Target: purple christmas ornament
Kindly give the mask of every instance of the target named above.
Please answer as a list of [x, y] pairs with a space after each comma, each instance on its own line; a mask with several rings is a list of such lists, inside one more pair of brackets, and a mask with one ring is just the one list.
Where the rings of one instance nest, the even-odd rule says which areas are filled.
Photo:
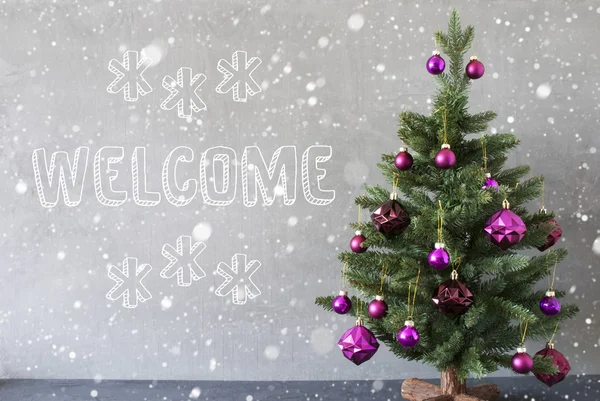
[[350, 243], [350, 247], [353, 252], [356, 253], [361, 253], [365, 252], [368, 248], [368, 246], [363, 246], [363, 242], [367, 239], [366, 238], [362, 233], [361, 231], [355, 231], [355, 236], [351, 239]]
[[561, 304], [559, 299], [555, 295], [555, 291], [547, 291], [545, 295], [542, 299], [539, 304], [540, 309], [545, 315], [550, 316], [555, 316], [560, 312], [561, 308]]
[[456, 161], [456, 157], [450, 148], [450, 144], [443, 144], [440, 151], [436, 154], [435, 159], [435, 164], [437, 168], [444, 169], [450, 169], [455, 165]]
[[442, 270], [448, 267], [450, 263], [450, 257], [448, 253], [445, 249], [443, 243], [435, 243], [435, 249], [430, 252], [428, 256], [428, 262], [430, 266], [437, 270]]
[[397, 200], [397, 195], [393, 192], [390, 196], [390, 200], [379, 206], [371, 215], [371, 219], [376, 229], [384, 235], [389, 235], [400, 234], [410, 223], [410, 217], [407, 212]]
[[543, 374], [534, 372], [535, 377], [549, 387], [550, 387], [564, 380], [564, 379], [571, 370], [570, 364], [563, 354], [554, 348], [554, 344], [550, 342], [547, 344], [545, 349], [539, 351], [535, 354], [545, 358], [551, 358], [558, 371], [554, 374]]
[[332, 302], [332, 306], [334, 311], [339, 314], [345, 314], [349, 312], [352, 308], [352, 304], [351, 300], [347, 295], [347, 291], [341, 290], [338, 296], [335, 297]]
[[486, 179], [482, 188], [482, 190], [491, 189], [489, 188], [496, 190], [494, 191], [498, 192], [499, 186], [498, 182], [490, 176], [492, 175], [488, 173], [486, 175]]
[[414, 326], [414, 322], [411, 320], [407, 320], [404, 327], [399, 331], [397, 335], [397, 339], [400, 344], [401, 345], [406, 348], [412, 348], [418, 344], [419, 338], [419, 334]]
[[439, 75], [444, 71], [445, 67], [445, 63], [444, 59], [440, 55], [440, 53], [436, 50], [434, 50], [431, 57], [427, 60], [426, 67], [428, 72], [433, 75]]
[[464, 314], [472, 304], [475, 301], [473, 295], [467, 287], [467, 286], [458, 280], [458, 275], [455, 269], [452, 273], [452, 279], [443, 283], [434, 291], [432, 299], [435, 307], [443, 314], [451, 316], [458, 316]]
[[342, 351], [343, 355], [348, 359], [357, 365], [359, 365], [368, 360], [374, 355], [379, 347], [377, 340], [373, 333], [367, 328], [363, 326], [360, 317], [357, 321], [355, 326], [345, 332], [339, 340], [338, 345]]
[[502, 250], [506, 250], [512, 246], [520, 242], [527, 230], [525, 224], [521, 218], [509, 209], [508, 201], [505, 200], [503, 204], [503, 208], [492, 215], [485, 224], [484, 231], [492, 243], [498, 245]]
[[526, 352], [526, 347], [521, 347], [517, 349], [517, 353], [513, 355], [511, 362], [512, 368], [515, 373], [523, 374], [527, 374], [532, 370], [533, 366], [533, 360], [531, 356]]
[[377, 295], [375, 300], [371, 301], [368, 307], [368, 311], [370, 316], [374, 319], [381, 319], [387, 316], [388, 309], [388, 305], [385, 301], [383, 296]]
[[465, 69], [465, 72], [468, 77], [473, 80], [481, 78], [484, 74], [485, 70], [483, 63], [482, 63], [478, 60], [476, 56], [471, 56], [470, 61], [467, 65]]
[[406, 148], [402, 147], [401, 146], [399, 153], [396, 155], [395, 160], [395, 165], [398, 170], [404, 171], [408, 170], [412, 167], [413, 163], [413, 158]]

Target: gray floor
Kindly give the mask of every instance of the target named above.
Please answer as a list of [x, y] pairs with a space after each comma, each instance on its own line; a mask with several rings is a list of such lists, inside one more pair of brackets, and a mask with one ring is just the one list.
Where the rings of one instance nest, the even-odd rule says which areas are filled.
[[[0, 401], [48, 401], [52, 400], [65, 401], [179, 401], [188, 400], [211, 401], [272, 401], [276, 400], [295, 401], [375, 401], [401, 400], [400, 393], [401, 381], [359, 381], [293, 382], [220, 382], [164, 381], [160, 382], [144, 381], [104, 381], [100, 383], [82, 380], [0, 380]], [[549, 389], [532, 377], [492, 379], [488, 381], [500, 384], [502, 391], [501, 399], [508, 400], [551, 401], [558, 400], [581, 401], [600, 401], [600, 376], [571, 377]]]

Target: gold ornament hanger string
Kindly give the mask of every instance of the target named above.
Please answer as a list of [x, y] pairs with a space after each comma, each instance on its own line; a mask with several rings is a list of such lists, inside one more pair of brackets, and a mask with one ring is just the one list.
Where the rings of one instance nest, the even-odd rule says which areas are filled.
[[341, 289], [344, 291], [347, 285], [347, 278], [348, 262], [345, 262], [344, 265], [341, 276]]
[[[408, 307], [408, 311], [409, 315], [406, 320], [413, 320], [414, 316], [416, 301], [416, 297], [418, 286], [418, 285], [420, 278], [421, 269], [419, 267], [417, 278], [415, 283], [414, 284], [414, 292], [411, 294], [411, 284], [413, 284], [409, 282], [408, 297], [408, 302], [407, 300]], [[412, 310], [411, 307], [411, 296], [412, 294]]]
[[456, 280], [458, 279], [458, 270], [460, 266], [461, 262], [461, 258], [462, 257], [458, 256], [453, 260], [452, 265], [451, 279]]
[[541, 181], [541, 193], [542, 191], [541, 198], [541, 210], [545, 210], [545, 183], [543, 179]]
[[386, 276], [388, 271], [389, 266], [387, 263], [383, 263], [382, 266], [382, 272], [379, 294], [382, 295], [383, 295], [383, 288], [385, 281]]
[[521, 345], [524, 345], [526, 337], [526, 335], [528, 327], [528, 319], [525, 319], [524, 328], [523, 325], [523, 321], [524, 320], [520, 319], [519, 330], [521, 337]]
[[559, 327], [559, 323], [557, 323], [554, 330], [552, 335], [549, 341], [550, 344], [552, 344], [557, 333]]
[[362, 207], [358, 206], [358, 224], [360, 225], [362, 222]]
[[441, 201], [442, 200], [438, 200], [439, 205], [438, 220], [438, 243], [443, 243], [443, 221], [442, 217], [443, 209]]
[[553, 270], [551, 281], [550, 280], [550, 275], [548, 276], [549, 284], [549, 291], [554, 291], [554, 287], [555, 281], [556, 272], [558, 261], [558, 255], [555, 259], [555, 264]]
[[445, 107], [444, 107], [443, 111], [443, 115], [444, 133], [443, 131], [444, 139], [444, 144], [448, 144], [447, 131], [447, 112]]
[[483, 161], [484, 167], [484, 171], [487, 171], [487, 156], [485, 140], [485, 135], [483, 135], [481, 139], [482, 147]]

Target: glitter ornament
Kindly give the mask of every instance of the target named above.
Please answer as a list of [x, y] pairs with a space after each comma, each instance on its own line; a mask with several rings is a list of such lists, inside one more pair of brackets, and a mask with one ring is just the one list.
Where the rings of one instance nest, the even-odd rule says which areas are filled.
[[444, 282], [434, 291], [432, 299], [435, 307], [443, 314], [451, 316], [459, 316], [465, 313], [472, 304], [474, 300], [473, 295], [467, 287], [467, 286], [458, 280], [458, 274], [455, 269], [452, 273], [452, 279]]
[[527, 230], [525, 224], [521, 218], [509, 209], [509, 202], [505, 199], [503, 203], [503, 208], [492, 215], [485, 224], [484, 231], [492, 243], [499, 246], [502, 250], [506, 250], [512, 246], [519, 243]]
[[378, 349], [379, 345], [375, 336], [369, 329], [363, 326], [362, 320], [359, 317], [355, 326], [345, 332], [341, 337], [338, 343], [339, 348], [341, 349], [344, 356], [355, 364], [359, 365], [371, 359]]
[[374, 319], [381, 319], [387, 316], [388, 309], [388, 305], [385, 301], [383, 296], [377, 295], [375, 299], [369, 303], [368, 310], [370, 316]]
[[439, 75], [444, 71], [445, 67], [445, 60], [441, 57], [439, 52], [436, 50], [434, 50], [431, 57], [427, 60], [426, 67], [428, 72], [433, 75]]
[[478, 60], [476, 56], [471, 56], [470, 60], [465, 69], [466, 75], [471, 79], [475, 80], [480, 78], [484, 75], [485, 69], [483, 64]]
[[428, 262], [430, 266], [437, 270], [442, 270], [446, 268], [450, 265], [450, 256], [444, 247], [444, 243], [439, 242], [435, 244], [435, 248], [429, 253], [428, 258]]
[[410, 217], [408, 213], [397, 200], [397, 193], [392, 192], [390, 199], [378, 207], [371, 215], [371, 219], [377, 230], [382, 234], [389, 235], [399, 234], [405, 230], [410, 223]]
[[403, 171], [409, 170], [412, 166], [414, 161], [412, 156], [405, 147], [401, 147], [399, 152], [396, 156], [394, 161], [395, 165], [398, 170]]
[[441, 150], [436, 154], [435, 159], [435, 164], [437, 168], [444, 169], [450, 169], [455, 165], [456, 161], [456, 157], [450, 148], [449, 144], [446, 143], [441, 146]]
[[401, 345], [406, 348], [412, 348], [418, 344], [419, 338], [419, 334], [414, 326], [414, 322], [411, 320], [407, 320], [404, 327], [399, 331], [397, 335], [397, 339], [400, 344]]
[[535, 377], [549, 387], [550, 387], [564, 380], [568, 373], [570, 372], [571, 368], [570, 364], [563, 354], [555, 349], [553, 342], [549, 342], [543, 350], [538, 351], [535, 355], [545, 358], [551, 358], [558, 371], [554, 374], [543, 374], [534, 372]]
[[519, 347], [516, 354], [514, 354], [512, 358], [511, 363], [512, 368], [515, 373], [523, 374], [527, 374], [532, 370], [533, 366], [533, 360], [531, 356], [526, 352], [526, 347]]
[[366, 237], [364, 236], [360, 230], [359, 230], [355, 232], [355, 236], [352, 238], [350, 242], [350, 246], [351, 250], [355, 253], [362, 253], [368, 250], [368, 246], [364, 245], [363, 244], [364, 241], [366, 241]]
[[549, 290], [542, 299], [539, 304], [540, 310], [547, 316], [555, 316], [560, 312], [561, 308], [561, 304], [559, 299], [555, 295], [555, 291]]
[[334, 311], [339, 314], [347, 314], [352, 308], [352, 304], [351, 300], [347, 295], [347, 291], [341, 290], [338, 296], [335, 297], [332, 302], [332, 306]]

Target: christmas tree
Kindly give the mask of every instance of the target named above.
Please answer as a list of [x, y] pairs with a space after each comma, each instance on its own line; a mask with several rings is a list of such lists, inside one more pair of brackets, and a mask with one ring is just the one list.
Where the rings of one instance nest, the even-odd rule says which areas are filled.
[[[488, 124], [497, 116], [492, 110], [470, 114], [468, 106], [468, 92], [473, 80], [484, 76], [484, 65], [473, 56], [465, 67], [464, 59], [474, 39], [474, 28], [468, 25], [463, 31], [457, 11], [452, 11], [447, 32], [436, 31], [435, 40], [439, 50], [427, 62], [427, 71], [436, 77], [437, 90], [429, 116], [406, 110], [400, 114], [398, 135], [403, 147], [399, 153], [384, 154], [379, 166], [390, 187], [367, 186], [365, 195], [354, 200], [358, 207], [372, 212], [371, 221], [351, 223], [357, 234], [351, 241], [351, 250], [341, 253], [342, 277], [352, 293], [317, 298], [316, 302], [328, 310], [357, 317], [357, 325], [342, 336], [339, 345], [346, 357], [357, 364], [369, 360], [383, 341], [398, 357], [432, 365], [441, 372], [442, 386], [434, 388], [416, 385], [417, 390], [403, 387], [403, 397], [416, 400], [443, 394], [455, 395], [467, 392], [467, 377], [481, 377], [504, 366], [522, 374], [531, 371], [549, 386], [563, 379], [568, 371], [568, 362], [551, 344], [561, 322], [579, 312], [576, 306], [559, 303], [565, 292], [553, 289], [556, 269], [567, 255], [566, 249], [554, 246], [562, 233], [552, 213], [543, 209], [543, 177], [527, 177], [530, 166], [506, 167], [507, 153], [519, 144], [517, 137], [509, 133], [487, 134]], [[526, 340], [550, 340], [547, 348], [532, 358], [524, 348]], [[527, 203], [541, 198], [541, 209], [530, 212]], [[518, 251], [537, 247], [541, 252], [528, 257]], [[547, 279], [549, 288], [540, 289], [538, 283]]]

